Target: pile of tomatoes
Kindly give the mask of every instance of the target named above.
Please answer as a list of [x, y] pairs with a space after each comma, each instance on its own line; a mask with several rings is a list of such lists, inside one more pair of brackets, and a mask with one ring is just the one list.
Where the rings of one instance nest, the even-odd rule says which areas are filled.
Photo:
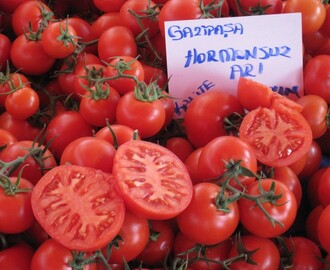
[[[328, 108], [330, 101], [330, 10], [328, 1], [310, 0], [65, 0], [58, 1], [31, 0], [0, 1], [0, 269], [38, 270], [75, 269], [263, 269], [330, 269], [330, 236], [327, 229], [330, 221], [330, 171], [328, 158], [330, 154], [330, 134]], [[167, 88], [166, 55], [164, 21], [221, 17], [277, 14], [301, 11], [304, 70], [304, 95], [294, 100], [274, 92], [267, 86], [247, 77], [241, 77], [237, 82], [237, 94], [230, 94], [222, 89], [212, 89], [194, 99], [181, 119], [174, 117], [176, 96], [170, 96]]]

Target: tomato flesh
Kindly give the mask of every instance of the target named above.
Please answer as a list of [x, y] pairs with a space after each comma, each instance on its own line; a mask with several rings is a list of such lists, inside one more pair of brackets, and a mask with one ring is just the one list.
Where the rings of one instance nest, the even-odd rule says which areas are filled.
[[113, 186], [114, 182], [112, 175], [87, 167], [72, 165], [63, 165], [54, 168], [44, 175], [35, 187], [32, 194], [32, 207], [37, 220], [47, 233], [54, 239], [66, 247], [72, 250], [93, 251], [105, 246], [116, 236], [119, 231], [124, 219], [125, 207], [123, 202]]

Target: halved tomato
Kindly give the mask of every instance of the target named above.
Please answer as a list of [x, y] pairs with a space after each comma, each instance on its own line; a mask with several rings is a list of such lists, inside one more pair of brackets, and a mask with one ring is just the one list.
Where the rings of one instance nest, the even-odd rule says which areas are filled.
[[172, 152], [164, 147], [152, 142], [137, 140], [131, 140], [119, 146], [114, 159], [113, 172], [120, 195], [121, 194], [128, 209], [139, 216], [149, 219], [155, 219], [160, 220], [173, 218], [184, 210], [190, 202], [192, 197], [192, 182], [188, 172], [183, 162]]
[[301, 113], [293, 109], [285, 107], [283, 104], [268, 108], [260, 107], [251, 111], [245, 115], [239, 129], [239, 134], [240, 138], [249, 143], [254, 149], [258, 160], [263, 164], [274, 167], [288, 166], [296, 161], [306, 155], [312, 143], [312, 132], [310, 126]]
[[112, 175], [87, 167], [72, 165], [62, 165], [54, 168], [47, 172], [39, 181], [35, 186], [32, 193], [32, 208], [36, 218], [39, 223], [50, 236], [64, 246], [71, 250], [86, 251], [93, 251], [101, 248], [107, 245], [118, 233], [123, 223], [125, 212], [125, 206], [123, 201], [114, 187], [114, 179]]

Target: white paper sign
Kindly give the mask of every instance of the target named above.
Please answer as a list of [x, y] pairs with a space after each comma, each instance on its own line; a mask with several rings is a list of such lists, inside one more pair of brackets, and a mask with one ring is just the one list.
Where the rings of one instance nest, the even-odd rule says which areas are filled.
[[182, 118], [192, 100], [198, 95], [211, 89], [221, 89], [236, 95], [237, 80], [241, 76], [249, 78], [272, 87], [272, 90], [288, 97], [294, 100], [303, 95], [303, 55], [301, 21], [301, 13], [290, 13], [286, 14], [246, 16], [222, 18], [174, 21], [165, 21], [166, 39], [167, 70], [169, 79], [169, 94], [175, 98], [175, 118]]

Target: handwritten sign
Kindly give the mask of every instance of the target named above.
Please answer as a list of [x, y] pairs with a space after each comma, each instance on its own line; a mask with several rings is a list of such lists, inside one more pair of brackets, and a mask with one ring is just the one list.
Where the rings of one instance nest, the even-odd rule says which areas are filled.
[[273, 90], [294, 100], [303, 95], [303, 72], [301, 18], [301, 13], [292, 13], [288, 14], [282, 14], [205, 19], [176, 21], [165, 21], [166, 38], [167, 70], [169, 78], [169, 94], [175, 98], [175, 118], [182, 118], [192, 100], [197, 96], [211, 89], [220, 89], [236, 95], [237, 81], [239, 77], [247, 77], [270, 86]]

